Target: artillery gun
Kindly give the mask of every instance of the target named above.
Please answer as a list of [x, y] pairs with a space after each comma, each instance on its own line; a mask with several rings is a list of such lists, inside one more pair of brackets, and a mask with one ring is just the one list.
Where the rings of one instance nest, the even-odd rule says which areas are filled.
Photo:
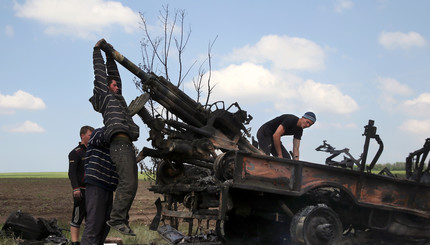
[[[246, 111], [242, 110], [237, 102], [226, 108], [224, 102], [220, 101], [204, 107], [199, 103], [193, 100], [182, 91], [164, 78], [151, 73], [146, 73], [122, 55], [107, 43], [103, 43], [100, 48], [107, 53], [113, 54], [114, 59], [135, 75], [141, 79], [141, 89], [149, 94], [151, 99], [157, 102], [169, 112], [181, 120], [154, 118], [145, 107], [137, 113], [150, 129], [149, 138], [154, 149], [144, 148], [141, 153], [145, 157], [153, 157], [163, 159], [163, 171], [158, 172], [166, 174], [172, 170], [177, 174], [177, 169], [182, 169], [184, 163], [206, 168], [212, 170], [215, 160], [220, 153], [228, 151], [242, 151], [252, 153], [263, 153], [259, 149], [250, 143], [245, 136], [250, 136], [250, 132], [245, 126], [252, 120], [252, 116], [248, 115]], [[158, 176], [167, 181], [169, 176]]]
[[[192, 235], [195, 224], [200, 230], [206, 220], [206, 227], [215, 226], [218, 241], [203, 244], [341, 244], [345, 231], [375, 231], [379, 234], [389, 234], [383, 238], [398, 242], [407, 237], [430, 239], [430, 185], [414, 180], [403, 179], [370, 173], [383, 150], [383, 145], [372, 120], [365, 126], [363, 155], [342, 167], [271, 157], [262, 153], [254, 142], [250, 143], [247, 139], [251, 134], [245, 127], [252, 118], [236, 103], [226, 108], [222, 102], [203, 107], [164, 78], [151, 73], [146, 73], [105, 42], [101, 47], [104, 52], [112, 54], [117, 61], [141, 80], [142, 90], [179, 120], [155, 118], [144, 108], [138, 114], [150, 129], [149, 138], [153, 148], [143, 148], [141, 155], [158, 159], [156, 182], [149, 190], [164, 196], [155, 202], [157, 211], [150, 228], [166, 234], [166, 225], [177, 229], [181, 221], [188, 224], [188, 234]], [[421, 169], [429, 151], [428, 144], [422, 150], [412, 153], [408, 159], [410, 176]], [[366, 164], [369, 142], [373, 138], [379, 143], [379, 149], [370, 164]], [[183, 238], [170, 236], [169, 241], [174, 245]], [[422, 159], [413, 164], [413, 157]], [[338, 153], [328, 147], [327, 152]], [[353, 169], [351, 164], [356, 164], [357, 168]]]

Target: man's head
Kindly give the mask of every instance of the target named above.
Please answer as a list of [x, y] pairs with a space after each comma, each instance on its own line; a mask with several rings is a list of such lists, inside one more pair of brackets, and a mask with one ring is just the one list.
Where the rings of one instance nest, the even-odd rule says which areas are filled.
[[107, 82], [109, 90], [113, 93], [118, 93], [118, 90], [117, 81], [113, 78], [109, 76], [107, 78]]
[[88, 142], [92, 133], [94, 130], [94, 128], [90, 126], [83, 126], [82, 128], [81, 126], [80, 133], [81, 143], [85, 145], [86, 147], [88, 144]]
[[302, 117], [299, 124], [300, 127], [305, 128], [312, 126], [316, 121], [316, 115], [312, 112], [306, 112]]

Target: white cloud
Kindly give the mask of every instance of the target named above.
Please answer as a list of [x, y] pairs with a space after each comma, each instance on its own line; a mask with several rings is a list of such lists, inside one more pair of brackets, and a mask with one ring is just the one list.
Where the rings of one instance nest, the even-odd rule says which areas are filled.
[[7, 128], [5, 128], [6, 131], [14, 133], [40, 133], [45, 132], [45, 129], [38, 125], [38, 124], [27, 120], [23, 123], [19, 125]]
[[407, 100], [403, 102], [402, 107], [407, 114], [419, 117], [429, 117], [428, 111], [429, 113], [430, 109], [430, 93], [422, 93], [424, 94], [420, 94], [417, 98], [411, 100]]
[[42, 23], [46, 26], [45, 33], [52, 35], [60, 35], [73, 36], [85, 39], [89, 39], [94, 37], [95, 33], [101, 33], [105, 29], [114, 25], [119, 25], [128, 33], [138, 29], [140, 17], [138, 13], [116, 1], [92, 0], [71, 0], [67, 1], [61, 0], [27, 0], [22, 5], [15, 1], [14, 7], [17, 17], [33, 19]]
[[401, 83], [394, 79], [390, 78], [384, 78], [380, 77], [378, 80], [378, 86], [381, 91], [379, 102], [381, 107], [386, 110], [395, 113], [401, 112], [407, 115], [421, 118], [428, 117], [428, 111], [430, 111], [430, 93], [423, 93], [412, 99], [405, 98], [406, 96], [410, 96], [414, 95], [413, 91], [406, 85]]
[[407, 120], [399, 127], [400, 129], [409, 133], [416, 134], [421, 136], [425, 135], [426, 136], [430, 135], [430, 119], [424, 120], [418, 120], [410, 119], [412, 120]]
[[303, 38], [283, 36], [269, 35], [261, 38], [259, 42], [251, 46], [250, 45], [234, 50], [232, 54], [228, 56], [228, 60], [242, 62], [251, 62], [257, 64], [263, 64], [267, 62], [271, 63], [275, 69], [298, 70], [308, 70], [313, 71], [322, 69], [325, 67], [324, 62], [325, 53], [321, 47], [315, 43], [309, 40]]
[[378, 100], [380, 106], [387, 111], [396, 112], [398, 108], [399, 104], [401, 104], [401, 97], [407, 96], [412, 94], [412, 90], [406, 85], [402, 84], [395, 79], [383, 77], [379, 77], [377, 80], [378, 87], [381, 93]]
[[353, 6], [354, 5], [352, 1], [350, 0], [336, 0], [334, 4], [334, 8], [335, 12], [341, 13], [342, 12], [347, 9], [351, 9]]
[[417, 105], [421, 104], [430, 105], [430, 93], [422, 93], [417, 99], [411, 100], [406, 101], [405, 104], [410, 105]]
[[401, 83], [396, 80], [391, 78], [379, 77], [378, 80], [379, 87], [382, 91], [383, 93], [393, 95], [401, 95], [405, 96], [406, 95], [410, 95], [413, 91], [406, 85], [401, 84]]
[[[282, 93], [282, 91], [288, 92], [287, 84], [280, 84], [277, 78], [268, 70], [262, 66], [247, 62], [240, 65], [231, 65], [224, 69], [216, 71], [212, 71], [211, 83], [215, 85], [215, 92], [212, 96], [212, 100], [225, 100], [226, 97], [233, 98], [244, 103], [257, 103], [266, 100], [270, 96], [277, 91]], [[284, 96], [289, 96], [284, 94]]]
[[308, 80], [299, 86], [297, 91], [303, 104], [312, 109], [316, 111], [323, 112], [327, 112], [339, 114], [348, 114], [355, 111], [359, 108], [358, 104], [349, 96], [344, 94], [335, 86], [331, 84], [325, 84], [314, 82], [316, 81]]
[[26, 109], [35, 110], [44, 109], [46, 106], [42, 99], [34, 96], [28, 93], [21, 90], [16, 91], [13, 95], [4, 95], [0, 93], [0, 109]]
[[6, 25], [5, 28], [5, 35], [8, 37], [13, 37], [15, 35], [14, 28], [12, 26], [8, 25]]
[[425, 39], [419, 33], [415, 32], [404, 33], [400, 32], [382, 32], [379, 37], [379, 42], [384, 48], [389, 49], [398, 49], [396, 48], [407, 49], [413, 47], [422, 47], [426, 45], [427, 43]]
[[[222, 69], [212, 71], [211, 83], [215, 86], [214, 92], [211, 96], [211, 101], [238, 102], [242, 105], [250, 105], [270, 103], [272, 108], [280, 111], [303, 110], [312, 110], [320, 112], [327, 112], [337, 114], [346, 114], [351, 113], [359, 108], [356, 102], [349, 96], [342, 93], [335, 85], [319, 83], [311, 80], [306, 80], [294, 74], [291, 70], [306, 70], [310, 71], [324, 68], [324, 51], [320, 46], [311, 41], [301, 38], [293, 38], [285, 36], [270, 35], [264, 37], [254, 45], [248, 45], [233, 52], [225, 59], [240, 62]], [[189, 83], [187, 87], [193, 87]]]
[[285, 73], [274, 73], [262, 66], [247, 62], [240, 65], [231, 65], [224, 69], [212, 72], [211, 84], [215, 84], [215, 88], [214, 93], [210, 96], [212, 101], [222, 100], [232, 102], [238, 102], [242, 105], [253, 105], [266, 102], [272, 103], [277, 110], [282, 111], [286, 111], [299, 108], [303, 110], [310, 109], [321, 112], [323, 111], [338, 114], [348, 114], [358, 109], [357, 103], [350, 97], [341, 93], [339, 89], [333, 85], [318, 83], [310, 80], [305, 81], [301, 78], [291, 74]]

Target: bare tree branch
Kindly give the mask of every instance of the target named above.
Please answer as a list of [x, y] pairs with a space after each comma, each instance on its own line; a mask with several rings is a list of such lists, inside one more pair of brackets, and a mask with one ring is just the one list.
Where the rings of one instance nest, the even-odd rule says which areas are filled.
[[164, 44], [163, 49], [162, 58], [160, 61], [163, 65], [164, 66], [164, 70], [165, 78], [170, 81], [169, 77], [168, 66], [168, 59], [174, 30], [176, 25], [177, 17], [177, 10], [174, 15], [172, 24], [169, 23], [169, 9], [168, 4], [167, 6], [163, 6], [164, 13], [160, 12], [160, 18], [164, 28]]
[[[146, 42], [149, 42], [152, 48], [152, 52], [154, 56], [157, 56], [158, 60], [162, 60], [157, 50], [158, 50], [159, 43], [162, 41], [158, 38], [157, 37], [155, 41], [153, 41], [148, 31], [148, 28], [146, 20], [143, 14], [141, 12], [140, 15], [142, 22], [143, 26], [142, 29], [143, 29], [145, 33], [145, 38], [143, 39], [148, 41]], [[144, 43], [146, 43], [145, 41]]]
[[209, 43], [208, 50], [208, 60], [209, 72], [207, 82], [207, 90], [208, 88], [206, 100], [205, 107], [207, 106], [209, 102], [210, 96], [215, 86], [211, 86], [210, 81], [211, 83], [212, 68], [211, 59], [212, 61], [211, 52], [212, 48], [218, 36], [216, 36], [215, 40], [211, 43]]
[[[141, 47], [142, 63], [138, 65], [146, 72], [152, 72], [156, 74], [160, 74], [166, 78], [171, 83], [170, 76], [177, 72], [177, 87], [181, 87], [197, 61], [196, 59], [188, 68], [185, 68], [183, 60], [185, 50], [190, 40], [191, 32], [191, 28], [184, 29], [186, 13], [184, 10], [177, 10], [172, 14], [167, 4], [159, 12], [158, 20], [162, 27], [163, 33], [159, 36], [151, 36], [150, 27], [144, 15], [140, 12], [141, 22], [141, 27], [144, 32], [144, 36], [141, 41]], [[193, 78], [194, 87], [197, 92], [197, 102], [200, 102], [204, 93], [204, 80], [206, 76], [204, 65], [209, 65], [209, 71], [207, 83], [207, 91], [208, 95], [206, 99], [206, 105], [208, 104], [209, 98], [214, 88], [211, 84], [211, 69], [212, 67], [211, 58], [212, 60], [211, 51], [215, 41], [209, 43], [207, 58], [203, 61], [198, 70], [198, 76]], [[179, 120], [177, 117], [153, 100], [149, 100], [148, 107], [153, 118]], [[176, 63], [170, 58], [172, 41], [174, 41], [176, 49], [178, 70], [171, 70], [171, 63]], [[144, 166], [140, 166], [147, 175], [151, 175], [156, 163], [152, 160], [149, 164], [153, 164], [153, 169]], [[140, 91], [145, 90], [141, 81], [135, 81], [136, 86], [140, 85], [139, 87]]]
[[197, 78], [193, 78], [193, 82], [194, 88], [197, 94], [196, 102], [200, 102], [200, 98], [202, 93], [202, 84], [203, 78], [205, 74], [205, 71], [203, 69], [203, 63], [199, 68], [199, 69], [198, 73]]

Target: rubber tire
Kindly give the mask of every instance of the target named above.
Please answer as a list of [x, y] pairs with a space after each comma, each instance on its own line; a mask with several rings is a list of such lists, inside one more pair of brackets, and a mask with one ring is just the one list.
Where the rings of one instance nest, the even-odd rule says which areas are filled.
[[[342, 224], [337, 214], [325, 204], [319, 204], [315, 206], [307, 206], [294, 215], [290, 227], [290, 233], [292, 244], [309, 245], [329, 245], [338, 244], [342, 237], [343, 229]], [[322, 227], [326, 227], [329, 232], [317, 232], [322, 229]]]

